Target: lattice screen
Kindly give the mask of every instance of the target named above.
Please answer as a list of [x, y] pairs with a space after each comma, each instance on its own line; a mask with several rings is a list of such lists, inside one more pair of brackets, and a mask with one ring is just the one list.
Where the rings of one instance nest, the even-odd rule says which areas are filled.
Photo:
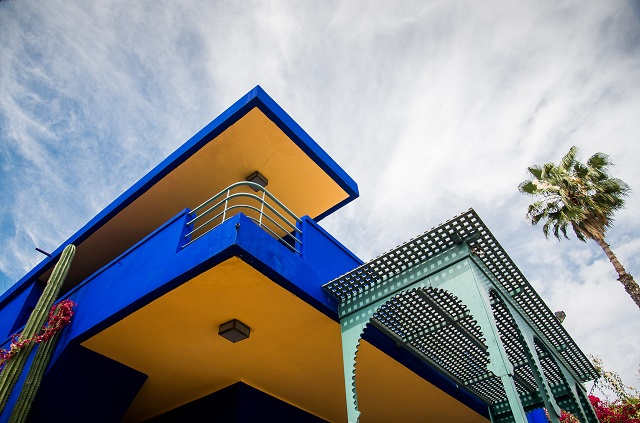
[[[479, 217], [474, 210], [470, 210], [435, 228], [430, 230], [336, 279], [324, 285], [324, 289], [339, 301], [344, 301], [356, 294], [365, 292], [413, 266], [421, 263], [448, 249], [461, 240], [466, 240], [473, 251], [516, 302], [583, 381], [587, 381], [597, 377], [597, 373], [588, 360]], [[481, 340], [481, 334], [469, 316], [465, 318], [464, 306], [454, 299], [430, 290], [427, 297], [422, 296], [415, 290], [402, 296], [402, 300], [383, 307], [376, 316], [387, 328], [406, 340], [443, 367], [449, 369], [464, 381], [481, 379], [468, 387], [490, 403], [504, 398], [504, 392], [498, 379], [487, 374], [482, 360], [483, 354], [466, 333], [464, 337], [447, 325], [425, 298], [431, 298], [453, 316], [463, 316], [458, 322], [469, 332]], [[513, 323], [503, 306], [494, 302], [494, 309], [499, 328], [510, 358], [516, 363], [526, 363], [526, 358], [518, 342]], [[529, 393], [536, 385], [530, 370], [524, 365], [516, 369], [516, 385], [521, 394]], [[560, 377], [558, 369], [552, 367], [553, 360], [542, 359], [543, 367], [551, 385]], [[420, 334], [421, 329], [438, 327], [439, 323], [444, 329]]]

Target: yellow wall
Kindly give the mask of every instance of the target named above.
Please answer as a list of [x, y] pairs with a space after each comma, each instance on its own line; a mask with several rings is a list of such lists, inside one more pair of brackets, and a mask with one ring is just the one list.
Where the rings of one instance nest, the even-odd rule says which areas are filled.
[[[218, 390], [237, 381], [241, 381], [330, 421], [344, 422], [346, 413], [340, 341], [340, 329], [338, 324], [237, 258], [231, 258], [161, 297], [84, 342], [85, 346], [150, 376], [128, 411], [127, 421], [137, 421], [158, 414]], [[363, 343], [358, 359], [358, 385], [364, 422], [419, 421], [444, 421], [481, 422], [483, 418], [422, 379], [367, 343]], [[218, 325], [235, 317], [251, 327], [251, 338], [234, 344], [217, 335]], [[441, 420], [442, 416], [452, 416], [456, 419]]]

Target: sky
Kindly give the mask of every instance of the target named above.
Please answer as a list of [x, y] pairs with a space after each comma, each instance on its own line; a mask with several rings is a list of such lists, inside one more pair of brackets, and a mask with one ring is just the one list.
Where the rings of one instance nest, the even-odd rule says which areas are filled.
[[529, 225], [525, 216], [528, 199], [516, 191], [530, 165], [558, 159], [574, 144], [582, 160], [599, 151], [608, 153], [615, 164], [611, 172], [634, 188], [607, 238], [629, 272], [640, 280], [640, 165], [640, 1], [510, 1], [322, 2], [75, 1], [0, 0], [0, 239], [0, 292], [5, 290], [42, 259], [35, 246], [50, 252], [149, 170], [255, 85], [260, 84], [359, 184], [360, 198], [322, 221], [322, 225], [365, 261], [473, 206], [550, 307], [567, 313], [564, 325], [585, 352], [598, 355], [628, 383], [640, 388], [640, 312], [623, 290], [612, 267], [596, 244], [545, 239], [540, 229]]

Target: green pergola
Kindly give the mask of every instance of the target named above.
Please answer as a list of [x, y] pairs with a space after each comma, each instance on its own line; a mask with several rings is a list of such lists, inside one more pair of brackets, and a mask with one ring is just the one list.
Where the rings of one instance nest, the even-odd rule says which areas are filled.
[[326, 284], [322, 287], [337, 300], [342, 332], [343, 359], [349, 423], [357, 423], [359, 414], [355, 378], [356, 353], [365, 328], [370, 323], [410, 352], [449, 377], [458, 385], [486, 402], [492, 422], [527, 422], [525, 411], [545, 406], [553, 423], [558, 423], [561, 409], [571, 412], [583, 422], [594, 423], [598, 421], [581, 383], [598, 377], [596, 370], [474, 211], [470, 210]]

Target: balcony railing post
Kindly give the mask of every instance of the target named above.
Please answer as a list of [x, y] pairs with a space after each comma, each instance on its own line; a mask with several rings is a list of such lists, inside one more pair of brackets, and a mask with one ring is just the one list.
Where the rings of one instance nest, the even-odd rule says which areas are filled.
[[223, 224], [226, 218], [226, 214], [228, 206], [228, 201], [230, 194], [231, 189], [230, 187], [227, 191], [225, 200], [222, 218], [222, 222]]
[[[252, 212], [246, 215], [262, 228], [291, 249], [300, 253], [302, 245], [301, 235], [302, 237], [301, 220], [279, 200], [263, 187], [253, 182], [243, 181], [232, 184], [219, 192], [192, 210], [193, 218], [187, 222], [184, 236], [185, 242], [184, 247], [192, 243], [198, 238], [226, 221], [228, 212], [235, 210], [246, 210]], [[241, 186], [251, 186], [255, 191], [262, 190], [262, 196], [244, 191], [231, 194], [231, 190]], [[268, 198], [272, 200], [274, 205], [267, 203]], [[272, 213], [265, 215], [265, 208]], [[234, 198], [233, 205], [228, 204]], [[218, 211], [220, 207], [224, 207], [222, 211]], [[253, 213], [259, 213], [256, 218]], [[259, 207], [255, 202], [261, 203]], [[221, 222], [215, 223], [221, 218]], [[284, 216], [283, 212], [289, 216]]]
[[264, 189], [262, 191], [262, 199], [260, 208], [259, 223], [259, 227], [262, 227], [262, 220], [264, 207], [265, 199], [265, 195], [266, 193]]

